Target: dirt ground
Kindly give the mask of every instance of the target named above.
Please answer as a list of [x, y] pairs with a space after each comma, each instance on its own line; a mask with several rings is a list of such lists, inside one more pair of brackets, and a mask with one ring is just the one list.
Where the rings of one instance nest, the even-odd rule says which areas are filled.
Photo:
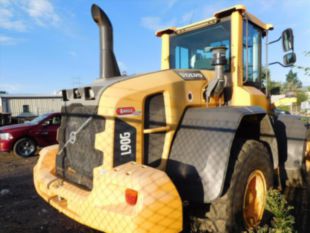
[[[33, 185], [32, 176], [32, 169], [38, 158], [38, 156], [25, 159], [21, 158], [5, 153], [0, 153], [0, 233], [66, 233], [95, 233], [97, 232], [73, 221], [58, 212], [44, 202], [36, 193]], [[295, 206], [296, 230], [301, 233], [310, 232], [310, 197], [305, 189], [294, 189], [287, 192], [290, 203]]]
[[25, 159], [17, 157], [11, 154], [4, 153], [0, 153], [0, 233], [66, 233], [95, 233], [96, 231], [79, 224], [71, 220], [58, 212], [45, 203], [36, 193], [33, 184], [32, 173], [32, 169], [38, 158], [37, 156]]

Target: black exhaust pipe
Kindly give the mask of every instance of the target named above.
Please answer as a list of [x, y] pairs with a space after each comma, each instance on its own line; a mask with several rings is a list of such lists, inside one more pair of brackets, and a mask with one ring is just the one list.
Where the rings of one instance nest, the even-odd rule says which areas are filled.
[[100, 7], [95, 4], [93, 4], [91, 8], [91, 11], [94, 22], [95, 21], [99, 28], [100, 36], [100, 79], [105, 79], [113, 77], [120, 76], [120, 72], [113, 50], [113, 30], [112, 25], [108, 17]]

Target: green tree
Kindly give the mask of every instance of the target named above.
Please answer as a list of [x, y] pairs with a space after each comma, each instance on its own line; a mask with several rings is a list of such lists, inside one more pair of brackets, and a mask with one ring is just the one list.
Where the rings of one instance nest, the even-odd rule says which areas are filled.
[[296, 96], [297, 98], [297, 105], [299, 105], [303, 102], [308, 100], [308, 98], [307, 94], [303, 91], [298, 91]]
[[294, 73], [292, 69], [291, 69], [286, 76], [286, 81], [283, 86], [283, 91], [286, 92], [297, 92], [302, 86], [302, 82], [298, 79], [297, 74], [295, 71]]
[[[305, 75], [310, 77], [310, 67], [296, 66], [295, 67], [302, 70], [303, 70]], [[306, 57], [310, 57], [310, 51], [305, 51], [305, 55]]]
[[[279, 93], [273, 93], [276, 92], [280, 92], [281, 88], [281, 82], [272, 81], [270, 77], [270, 70], [265, 68], [262, 69], [261, 79], [262, 83], [264, 83], [268, 88], [268, 92], [272, 94], [281, 94]], [[276, 91], [277, 90], [279, 91]]]

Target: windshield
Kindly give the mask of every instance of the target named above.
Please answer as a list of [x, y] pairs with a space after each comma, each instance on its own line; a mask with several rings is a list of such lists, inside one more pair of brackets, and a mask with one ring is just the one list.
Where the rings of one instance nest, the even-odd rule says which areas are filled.
[[39, 116], [35, 118], [28, 123], [32, 124], [38, 124], [39, 123], [46, 118], [49, 114], [47, 113], [48, 114], [44, 114]]
[[217, 24], [200, 29], [179, 35], [172, 35], [170, 41], [170, 67], [173, 69], [202, 69], [213, 70], [212, 61], [212, 54], [211, 49], [215, 47], [221, 46], [225, 46], [227, 48], [226, 53], [226, 58], [228, 62], [226, 66], [226, 72], [230, 67], [230, 39], [231, 25], [230, 20], [226, 20]]

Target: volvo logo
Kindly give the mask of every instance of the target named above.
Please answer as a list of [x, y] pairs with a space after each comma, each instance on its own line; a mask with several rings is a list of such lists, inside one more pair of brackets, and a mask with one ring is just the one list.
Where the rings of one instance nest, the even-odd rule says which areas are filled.
[[177, 71], [178, 74], [182, 79], [187, 80], [205, 80], [205, 78], [203, 74], [199, 71]]

